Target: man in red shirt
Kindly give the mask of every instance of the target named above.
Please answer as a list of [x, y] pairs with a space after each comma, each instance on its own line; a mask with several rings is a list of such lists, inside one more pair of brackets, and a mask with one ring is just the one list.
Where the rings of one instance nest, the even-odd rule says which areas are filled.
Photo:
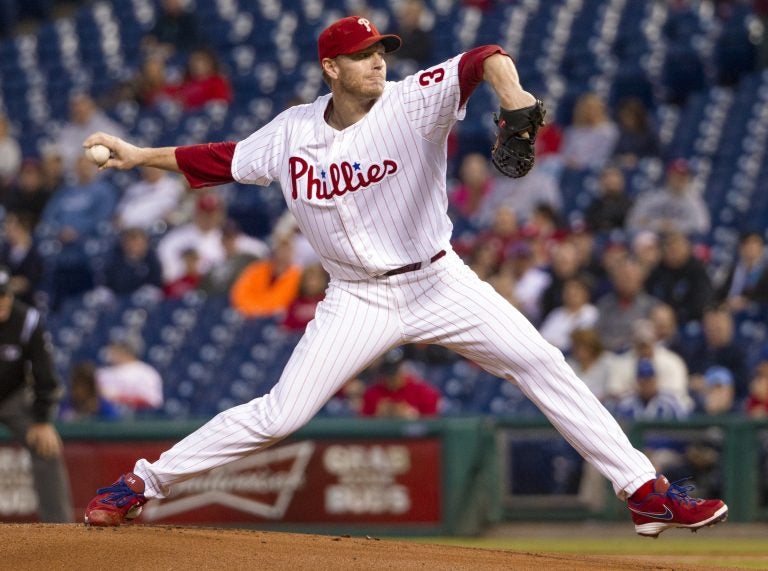
[[385, 354], [377, 370], [378, 380], [364, 392], [361, 416], [392, 417], [413, 419], [425, 416], [433, 416], [437, 415], [440, 396], [439, 391], [409, 371], [404, 365], [404, 352], [402, 348], [398, 347]]

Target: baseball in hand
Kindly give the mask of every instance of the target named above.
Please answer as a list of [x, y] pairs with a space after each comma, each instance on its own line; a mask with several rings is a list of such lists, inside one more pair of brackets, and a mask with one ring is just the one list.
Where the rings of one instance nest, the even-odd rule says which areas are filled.
[[109, 160], [111, 153], [110, 148], [100, 144], [96, 144], [92, 146], [87, 148], [85, 152], [86, 156], [93, 162], [97, 165], [101, 166], [102, 165]]

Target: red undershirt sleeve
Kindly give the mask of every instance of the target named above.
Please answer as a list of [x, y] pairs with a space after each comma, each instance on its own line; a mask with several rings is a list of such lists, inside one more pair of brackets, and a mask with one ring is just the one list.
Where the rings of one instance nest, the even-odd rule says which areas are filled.
[[186, 146], [180, 146], [175, 149], [175, 155], [178, 166], [192, 188], [199, 188], [223, 184], [235, 181], [231, 173], [231, 168], [236, 142], [220, 142]]
[[469, 97], [482, 80], [484, 75], [483, 64], [484, 60], [497, 53], [509, 56], [505, 50], [497, 45], [486, 45], [474, 48], [464, 53], [461, 58], [458, 65], [460, 92], [460, 97], [459, 108], [465, 105]]

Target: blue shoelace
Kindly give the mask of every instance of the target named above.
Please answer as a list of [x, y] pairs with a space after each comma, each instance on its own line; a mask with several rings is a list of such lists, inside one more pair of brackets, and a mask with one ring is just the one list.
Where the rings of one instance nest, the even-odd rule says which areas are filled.
[[117, 506], [122, 507], [133, 497], [139, 496], [120, 480], [119, 482], [110, 486], [98, 489], [97, 492], [98, 495], [105, 494], [110, 494], [109, 496], [101, 501], [105, 503], [113, 503]]
[[692, 478], [690, 476], [671, 483], [665, 495], [674, 501], [688, 505], [696, 504], [700, 501], [699, 499], [690, 497], [689, 494], [695, 487], [694, 485], [681, 485]]

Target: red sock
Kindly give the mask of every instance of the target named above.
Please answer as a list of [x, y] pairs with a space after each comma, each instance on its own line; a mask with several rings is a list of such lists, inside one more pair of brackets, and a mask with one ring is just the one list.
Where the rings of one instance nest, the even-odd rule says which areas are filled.
[[652, 479], [645, 483], [629, 497], [629, 501], [637, 502], [645, 498], [649, 494], [655, 492], [655, 487], [656, 479]]

